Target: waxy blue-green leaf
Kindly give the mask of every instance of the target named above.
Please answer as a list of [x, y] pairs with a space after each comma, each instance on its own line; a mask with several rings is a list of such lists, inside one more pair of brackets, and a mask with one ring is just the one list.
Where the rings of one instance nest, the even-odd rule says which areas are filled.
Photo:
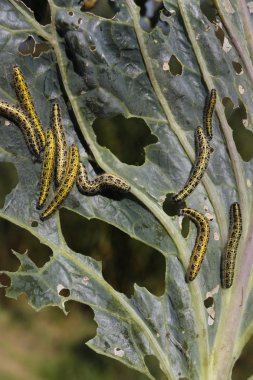
[[[149, 34], [140, 27], [140, 11], [133, 0], [115, 0], [116, 13], [112, 20], [82, 12], [77, 0], [49, 0], [51, 24], [43, 27], [35, 19], [33, 13], [18, 0], [2, 0], [0, 16], [0, 56], [3, 64], [0, 76], [0, 98], [13, 103], [17, 102], [12, 83], [12, 64], [19, 64], [26, 78], [44, 127], [48, 127], [51, 104], [57, 99], [63, 109], [63, 122], [69, 144], [75, 142], [79, 147], [81, 159], [87, 165], [89, 173], [95, 176], [94, 170], [88, 160], [93, 158], [103, 171], [115, 173], [131, 184], [131, 193], [114, 199], [99, 195], [92, 197], [81, 195], [75, 187], [63, 206], [88, 219], [97, 218], [113, 225], [135, 238], [158, 250], [166, 259], [165, 292], [161, 297], [156, 297], [143, 288], [136, 286], [134, 295], [130, 299], [115, 290], [104, 280], [98, 262], [70, 250], [62, 237], [58, 214], [42, 223], [35, 208], [41, 164], [32, 161], [20, 131], [12, 124], [8, 125], [0, 118], [0, 160], [14, 163], [20, 182], [6, 198], [0, 216], [25, 228], [53, 250], [53, 257], [40, 269], [27, 256], [16, 254], [22, 264], [17, 272], [9, 274], [12, 283], [6, 293], [12, 298], [25, 292], [31, 305], [37, 309], [54, 304], [65, 310], [65, 301], [73, 300], [90, 305], [94, 311], [98, 327], [96, 337], [88, 343], [94, 350], [119, 360], [152, 378], [145, 362], [145, 355], [155, 354], [167, 379], [212, 379], [229, 378], [234, 362], [252, 333], [251, 300], [253, 281], [250, 272], [252, 265], [252, 188], [253, 176], [252, 159], [243, 162], [240, 143], [236, 145], [224, 109], [229, 99], [235, 110], [242, 103], [247, 112], [247, 120], [241, 127], [252, 139], [252, 95], [250, 43], [247, 39], [249, 26], [241, 15], [227, 13], [224, 18], [222, 6], [216, 1], [219, 13], [232, 29], [224, 30], [227, 46], [222, 45], [216, 33], [218, 27], [222, 28], [222, 23], [212, 24], [203, 12], [203, 5], [188, 0], [164, 1], [164, 6], [171, 16], [163, 17], [168, 25], [166, 30], [157, 26]], [[167, 194], [177, 192], [187, 180], [195, 156], [194, 133], [197, 126], [202, 124], [203, 110], [206, 96], [212, 88], [216, 88], [218, 97], [214, 118], [212, 147], [213, 151], [207, 171], [201, 183], [186, 201], [187, 206], [206, 214], [210, 219], [211, 234], [207, 252], [197, 279], [191, 284], [185, 283], [185, 275], [196, 234], [195, 226], [191, 226], [187, 239], [182, 238], [180, 218], [167, 216], [162, 207]], [[145, 147], [145, 164], [138, 166], [124, 164], [108, 149], [99, 145], [91, 123], [98, 117], [109, 118], [121, 114], [127, 118], [142, 118], [158, 141]], [[234, 285], [229, 291], [220, 288], [220, 262], [227, 240], [229, 207], [235, 201], [240, 201], [243, 218], [243, 234], [239, 248]], [[20, 54], [19, 47], [31, 35], [36, 44], [47, 42], [48, 50], [36, 58]], [[181, 65], [182, 75], [174, 75], [170, 70], [170, 60], [173, 54]], [[240, 76], [234, 68], [233, 61], [242, 64], [243, 71]], [[213, 299], [213, 304], [206, 309], [204, 302], [207, 297]], [[71, 292], [67, 298], [59, 294], [64, 287]], [[85, 141], [85, 147], [76, 132], [77, 128]], [[243, 40], [241, 53], [236, 40]]]

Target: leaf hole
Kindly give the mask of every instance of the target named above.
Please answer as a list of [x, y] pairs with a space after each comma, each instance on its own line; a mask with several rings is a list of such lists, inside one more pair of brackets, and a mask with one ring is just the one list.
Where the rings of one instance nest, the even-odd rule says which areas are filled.
[[140, 7], [140, 24], [143, 30], [147, 32], [149, 32], [153, 30], [156, 26], [160, 27], [164, 34], [168, 34], [169, 32], [169, 27], [167, 23], [168, 16], [165, 17], [165, 15], [171, 14], [164, 6], [162, 1], [144, 0], [134, 0], [136, 4]]
[[12, 249], [17, 252], [26, 252], [28, 249], [28, 255], [38, 267], [42, 267], [48, 261], [52, 254], [51, 250], [48, 246], [41, 244], [39, 240], [30, 233], [24, 229], [6, 220], [0, 219], [0, 230], [1, 252], [0, 265], [2, 269], [4, 262], [12, 263], [16, 263], [18, 261], [14, 255], [10, 255]]
[[228, 38], [226, 37], [224, 32], [222, 28], [218, 26], [215, 32], [215, 34], [220, 43], [223, 50], [227, 53], [231, 50], [232, 46], [230, 43]]
[[0, 162], [0, 178], [4, 178], [4, 181], [0, 181], [0, 208], [4, 207], [6, 196], [17, 186], [18, 182], [18, 176], [16, 168], [14, 164], [7, 162]]
[[214, 301], [213, 297], [209, 297], [204, 300], [204, 305], [207, 309], [213, 306], [214, 302]]
[[247, 112], [244, 103], [239, 99], [239, 106], [235, 108], [233, 103], [231, 99], [227, 97], [221, 99], [225, 109], [225, 113], [228, 123], [233, 131], [233, 136], [236, 147], [238, 152], [243, 160], [246, 162], [250, 161], [253, 157], [253, 148], [252, 150], [253, 142], [253, 133], [244, 126], [248, 123]]
[[59, 292], [58, 294], [61, 296], [66, 297], [66, 298], [70, 296], [70, 290], [66, 288], [62, 288]]
[[166, 380], [167, 378], [164, 374], [160, 368], [160, 365], [158, 359], [153, 355], [145, 355], [144, 359], [145, 363], [146, 364], [151, 375], [156, 379], [162, 380]]
[[172, 200], [173, 193], [168, 193], [166, 196], [166, 198], [163, 204], [163, 209], [167, 215], [172, 216], [180, 215], [179, 214], [179, 212], [181, 208], [185, 207], [185, 202], [181, 203], [177, 203]]
[[38, 227], [38, 222], [37, 221], [33, 221], [32, 220], [31, 227], [35, 227], [34, 228]]
[[177, 58], [175, 55], [172, 55], [169, 61], [169, 67], [170, 73], [174, 76], [178, 76], [182, 75], [183, 67], [181, 63]]
[[7, 274], [3, 273], [1, 273], [0, 276], [0, 284], [5, 287], [9, 287], [11, 283], [11, 279], [10, 278]]
[[94, 52], [95, 50], [96, 52], [96, 45], [91, 45], [90, 44], [89, 49]]
[[119, 10], [119, 6], [115, 3], [111, 1], [105, 0], [101, 1], [95, 0], [83, 0], [79, 2], [81, 5], [80, 11], [84, 12], [88, 12], [97, 16], [102, 17], [106, 19], [112, 19]]
[[62, 232], [66, 242], [71, 249], [102, 262], [102, 270], [105, 280], [118, 291], [123, 292], [130, 297], [134, 292], [134, 282], [140, 286], [144, 286], [153, 294], [159, 296], [164, 293], [165, 261], [164, 256], [156, 250], [139, 241], [133, 239], [117, 228], [102, 221], [93, 219], [89, 221], [75, 213], [68, 210], [62, 209], [60, 213]]
[[253, 337], [250, 338], [250, 339], [244, 347], [240, 356], [235, 363], [232, 372], [232, 380], [246, 379], [250, 380], [252, 377], [252, 359], [253, 341]]
[[223, 46], [225, 35], [224, 31], [218, 26], [215, 32], [215, 34], [221, 45], [223, 48]]
[[232, 64], [235, 71], [237, 75], [242, 75], [243, 73], [243, 69], [242, 65], [238, 62], [232, 61]]
[[211, 23], [215, 23], [216, 22], [216, 18], [218, 14], [217, 10], [214, 6], [213, 0], [200, 0], [200, 8], [202, 12], [207, 18]]
[[93, 128], [96, 135], [98, 143], [102, 146], [104, 146], [110, 150], [120, 161], [130, 165], [141, 166], [145, 161], [145, 153], [144, 148], [148, 145], [158, 142], [158, 138], [151, 134], [150, 130], [144, 120], [140, 118], [131, 118], [127, 119], [121, 115], [108, 119], [96, 119], [93, 124]]
[[50, 6], [49, 8], [48, 1], [46, 0], [35, 1], [33, 0], [23, 0], [23, 3], [34, 12], [34, 16], [37, 21], [42, 25], [46, 25], [51, 23]]
[[27, 37], [26, 40], [21, 43], [20, 43], [18, 51], [24, 56], [33, 55], [35, 48], [35, 41], [33, 37], [31, 35]]

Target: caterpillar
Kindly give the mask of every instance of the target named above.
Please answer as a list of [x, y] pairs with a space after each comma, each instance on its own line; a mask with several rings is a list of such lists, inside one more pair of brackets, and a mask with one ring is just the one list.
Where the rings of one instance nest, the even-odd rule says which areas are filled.
[[230, 207], [230, 220], [229, 235], [225, 253], [223, 260], [222, 271], [222, 288], [230, 288], [232, 285], [234, 276], [234, 272], [236, 257], [237, 250], [239, 242], [242, 232], [242, 220], [240, 207], [239, 203], [235, 202]]
[[175, 202], [182, 201], [189, 195], [192, 193], [195, 188], [200, 182], [207, 168], [210, 156], [210, 148], [208, 140], [204, 132], [202, 127], [198, 127], [195, 132], [196, 148], [197, 152], [195, 162], [189, 177], [183, 188], [178, 193], [174, 194], [172, 198]]
[[36, 138], [36, 137], [33, 125], [30, 120], [24, 113], [22, 110], [4, 101], [0, 101], [0, 114], [8, 119], [12, 121], [20, 128], [22, 132], [29, 150], [30, 150], [31, 154], [37, 159], [39, 158], [40, 154], [40, 147]]
[[56, 143], [56, 147], [57, 153], [56, 157], [55, 178], [55, 182], [57, 188], [60, 185], [64, 177], [67, 165], [68, 152], [65, 134], [62, 124], [61, 117], [61, 110], [59, 104], [54, 103], [52, 107], [51, 122], [51, 127], [53, 131]]
[[95, 180], [91, 181], [88, 178], [86, 167], [81, 163], [79, 163], [79, 167], [78, 172], [76, 183], [78, 188], [81, 193], [94, 195], [106, 189], [109, 189], [121, 191], [129, 191], [130, 187], [124, 180], [112, 174], [106, 173], [98, 176]]
[[30, 119], [34, 127], [37, 140], [41, 151], [45, 148], [45, 137], [41, 123], [35, 108], [34, 103], [26, 82], [23, 74], [20, 68], [16, 65], [13, 66], [13, 71], [14, 85], [16, 93], [21, 105], [21, 107]]
[[39, 198], [37, 202], [37, 209], [41, 209], [44, 205], [46, 201], [49, 191], [52, 175], [54, 167], [55, 154], [56, 146], [54, 136], [52, 130], [47, 130], [46, 133], [46, 142], [43, 160], [42, 167], [40, 183], [40, 191]]
[[216, 102], [217, 95], [216, 94], [216, 90], [214, 89], [212, 89], [209, 95], [206, 100], [203, 117], [203, 126], [208, 139], [211, 140], [213, 136], [212, 127], [212, 117], [214, 109]]
[[79, 154], [78, 147], [74, 144], [69, 147], [68, 163], [64, 177], [53, 198], [49, 204], [43, 212], [41, 216], [42, 221], [50, 217], [59, 207], [61, 203], [65, 200], [74, 184], [77, 175], [79, 163]]
[[204, 215], [193, 209], [188, 208], [184, 208], [180, 210], [180, 214], [189, 217], [197, 227], [197, 235], [195, 243], [190, 260], [189, 266], [187, 270], [186, 279], [187, 282], [192, 281], [195, 279], [198, 273], [205, 254], [206, 252], [209, 239], [210, 232], [209, 221]]

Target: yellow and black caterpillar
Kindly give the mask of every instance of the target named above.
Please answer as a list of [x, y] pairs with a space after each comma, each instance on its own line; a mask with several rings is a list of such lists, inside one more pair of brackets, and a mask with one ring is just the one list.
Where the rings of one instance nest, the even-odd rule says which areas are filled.
[[190, 260], [189, 266], [187, 270], [186, 279], [187, 282], [192, 281], [195, 279], [198, 273], [205, 254], [206, 252], [209, 239], [210, 231], [209, 222], [207, 218], [202, 214], [195, 210], [189, 208], [185, 208], [180, 210], [181, 215], [189, 217], [197, 227], [197, 234], [195, 243]]
[[40, 191], [39, 198], [37, 202], [37, 209], [41, 209], [44, 205], [46, 201], [48, 195], [54, 168], [56, 146], [54, 137], [53, 133], [51, 129], [50, 129], [46, 131], [46, 142], [43, 160], [42, 165], [41, 177], [40, 182]]
[[212, 127], [212, 117], [217, 98], [216, 91], [215, 89], [212, 89], [209, 95], [206, 100], [203, 117], [203, 126], [208, 139], [211, 140], [213, 136]]
[[14, 64], [13, 68], [14, 88], [15, 86], [16, 93], [21, 105], [21, 107], [31, 121], [34, 127], [36, 137], [41, 151], [45, 148], [45, 137], [41, 123], [35, 108], [34, 103], [26, 82], [23, 74], [19, 66], [15, 65]]
[[41, 216], [41, 220], [44, 220], [48, 218], [58, 209], [61, 204], [67, 197], [75, 182], [77, 175], [79, 163], [79, 151], [77, 146], [74, 144], [70, 146], [68, 157], [68, 162], [66, 170], [64, 177], [53, 198], [49, 204], [43, 212]]
[[195, 161], [191, 172], [189, 177], [182, 190], [175, 194], [174, 194], [172, 198], [175, 202], [182, 201], [189, 195], [191, 194], [196, 187], [200, 182], [207, 168], [210, 156], [210, 148], [208, 140], [204, 132], [202, 127], [198, 127], [195, 133], [196, 147], [197, 152]]
[[68, 150], [65, 133], [62, 124], [61, 114], [61, 110], [59, 104], [54, 103], [52, 107], [51, 121], [51, 125], [54, 135], [56, 143], [56, 154], [55, 177], [55, 183], [57, 188], [60, 185], [64, 177], [67, 165], [68, 157]]
[[81, 163], [79, 163], [79, 167], [78, 172], [76, 183], [78, 188], [81, 193], [86, 194], [90, 194], [94, 195], [99, 193], [106, 189], [121, 191], [125, 191], [126, 192], [130, 190], [130, 186], [122, 179], [112, 174], [105, 173], [98, 176], [95, 180], [91, 181], [88, 178], [86, 167]]
[[30, 120], [24, 113], [22, 110], [4, 101], [0, 101], [0, 114], [10, 120], [14, 122], [21, 130], [25, 139], [27, 145], [32, 155], [33, 156], [37, 159], [39, 158], [40, 154], [40, 146], [38, 143], [33, 125]]
[[222, 265], [222, 271], [221, 275], [222, 281], [222, 288], [230, 288], [233, 282], [235, 265], [237, 250], [239, 242], [242, 232], [242, 220], [240, 207], [239, 203], [235, 202], [230, 207], [230, 220], [229, 235], [226, 249]]

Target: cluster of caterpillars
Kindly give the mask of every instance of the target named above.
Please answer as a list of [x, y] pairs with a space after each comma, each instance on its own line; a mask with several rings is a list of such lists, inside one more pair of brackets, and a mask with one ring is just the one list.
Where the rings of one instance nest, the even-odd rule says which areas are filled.
[[[93, 195], [100, 193], [107, 189], [126, 192], [130, 191], [130, 185], [121, 178], [109, 173], [104, 173], [92, 181], [88, 179], [86, 167], [80, 160], [78, 147], [74, 144], [68, 146], [62, 122], [60, 105], [56, 103], [52, 104], [51, 119], [51, 128], [44, 132], [31, 95], [23, 74], [16, 64], [13, 68], [14, 87], [21, 107], [19, 107], [0, 100], [0, 114], [12, 121], [21, 129], [27, 145], [33, 157], [38, 160], [43, 156], [40, 183], [40, 190], [37, 202], [37, 209], [42, 209], [46, 204], [51, 184], [54, 176], [55, 191], [54, 195], [41, 214], [41, 221], [49, 218], [60, 206], [70, 192], [75, 182], [81, 193]], [[198, 127], [195, 132], [196, 148], [196, 158], [188, 179], [182, 189], [172, 197], [175, 202], [182, 202], [189, 196], [200, 182], [207, 168], [210, 157], [210, 142], [213, 136], [212, 127], [212, 117], [216, 101], [216, 90], [212, 89], [207, 99], [204, 111], [203, 122], [203, 127]], [[187, 281], [195, 280], [206, 252], [210, 233], [209, 221], [204, 215], [197, 211], [189, 208], [180, 209], [180, 214], [190, 218], [197, 228], [197, 235], [186, 276]], [[222, 265], [222, 287], [230, 288], [233, 282], [236, 254], [242, 231], [242, 219], [239, 203], [235, 202], [230, 206], [230, 224], [228, 241]]]
[[[203, 127], [198, 127], [195, 132], [196, 150], [196, 158], [192, 169], [188, 179], [182, 189], [177, 193], [173, 195], [172, 199], [176, 202], [181, 202], [189, 196], [200, 182], [208, 166], [211, 151], [210, 146], [210, 142], [213, 136], [212, 125], [212, 117], [216, 101], [216, 90], [212, 89], [206, 101], [203, 119]], [[221, 275], [223, 288], [227, 288], [231, 287], [233, 282], [236, 254], [239, 242], [242, 232], [242, 220], [240, 207], [239, 203], [235, 202], [230, 207], [230, 223], [228, 241], [224, 257], [222, 259], [222, 264]], [[190, 260], [186, 275], [186, 280], [191, 281], [195, 279], [198, 273], [205, 254], [207, 249], [210, 233], [209, 221], [204, 215], [197, 211], [189, 208], [184, 208], [180, 210], [180, 214], [188, 217], [197, 226], [197, 236]]]
[[68, 147], [62, 122], [60, 105], [56, 103], [52, 104], [51, 124], [51, 128], [44, 133], [41, 122], [36, 111], [32, 97], [22, 72], [16, 64], [13, 68], [14, 87], [21, 107], [17, 107], [4, 101], [0, 101], [0, 114], [14, 122], [20, 128], [22, 132], [29, 150], [33, 157], [38, 161], [43, 155], [39, 196], [37, 203], [37, 209], [42, 209], [46, 204], [53, 177], [55, 185], [55, 192], [53, 197], [46, 206], [41, 215], [41, 221], [49, 218], [59, 207], [69, 194], [75, 182], [79, 190], [84, 194], [97, 194], [106, 189], [117, 191], [130, 191], [130, 186], [121, 178], [109, 173], [105, 173], [99, 176], [94, 181], [89, 180], [85, 166], [80, 161], [78, 147], [74, 144]]

